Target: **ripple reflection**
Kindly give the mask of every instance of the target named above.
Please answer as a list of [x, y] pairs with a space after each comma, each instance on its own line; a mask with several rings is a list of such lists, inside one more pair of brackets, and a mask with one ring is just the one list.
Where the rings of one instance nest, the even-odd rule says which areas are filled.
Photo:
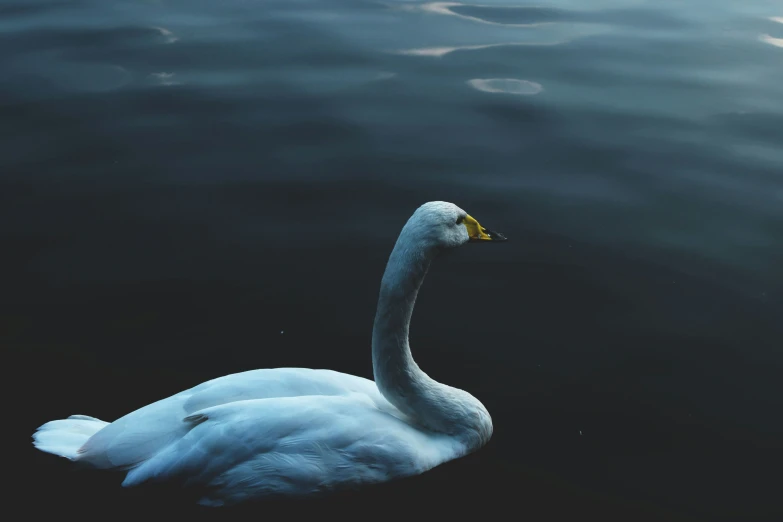
[[[487, 20], [486, 19], [453, 11], [452, 8], [457, 7], [484, 7], [489, 8], [497, 6], [487, 6], [475, 4], [465, 4], [454, 2], [434, 2], [421, 5], [421, 10], [432, 13], [451, 16], [474, 22], [492, 25], [496, 25], [510, 27], [534, 27], [554, 22], [514, 23], [504, 23]], [[528, 7], [519, 7], [516, 9], [539, 9]]]
[[543, 89], [542, 85], [531, 81], [515, 79], [510, 79], [494, 78], [492, 79], [473, 79], [466, 82], [472, 87], [480, 91], [490, 93], [502, 93], [518, 95], [534, 95], [540, 93]]
[[397, 54], [416, 56], [441, 57], [453, 52], [460, 51], [480, 50], [490, 48], [510, 46], [550, 46], [561, 45], [569, 42], [571, 40], [559, 40], [561, 41], [543, 42], [519, 42], [501, 43], [477, 45], [454, 46], [432, 47], [407, 49], [396, 51]]
[[763, 34], [758, 38], [764, 42], [774, 46], [783, 48], [783, 38], [776, 38], [771, 36], [767, 34]]

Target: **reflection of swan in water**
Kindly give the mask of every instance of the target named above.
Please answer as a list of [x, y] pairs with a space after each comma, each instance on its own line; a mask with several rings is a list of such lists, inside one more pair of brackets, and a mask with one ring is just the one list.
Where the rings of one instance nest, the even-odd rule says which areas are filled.
[[232, 504], [265, 496], [310, 494], [417, 474], [481, 448], [492, 435], [492, 422], [483, 404], [467, 392], [437, 382], [426, 375], [413, 360], [408, 343], [409, 324], [417, 293], [432, 260], [442, 251], [470, 242], [485, 243], [506, 239], [480, 226], [478, 222], [452, 203], [430, 202], [417, 209], [400, 233], [383, 276], [373, 332], [372, 351], [375, 381], [327, 370], [288, 368], [255, 370], [218, 378], [141, 408], [109, 424], [91, 417], [77, 415], [43, 424], [34, 435], [34, 444], [41, 450], [104, 469], [129, 470], [122, 485], [133, 486], [145, 483], [172, 483], [184, 485], [205, 505]]

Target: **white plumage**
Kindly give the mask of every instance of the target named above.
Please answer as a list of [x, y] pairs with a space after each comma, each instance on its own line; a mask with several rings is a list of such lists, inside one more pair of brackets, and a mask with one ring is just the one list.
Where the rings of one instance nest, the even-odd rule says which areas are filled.
[[417, 293], [431, 261], [442, 250], [474, 240], [504, 240], [503, 236], [484, 229], [476, 221], [452, 203], [430, 202], [417, 209], [404, 227], [392, 253], [383, 278], [373, 332], [373, 364], [375, 381], [328, 370], [288, 368], [254, 370], [217, 378], [141, 408], [111, 423], [81, 415], [44, 423], [33, 436], [36, 448], [101, 469], [127, 470], [123, 486], [157, 483], [177, 484], [197, 492], [200, 504], [228, 505], [272, 495], [302, 495], [319, 493], [417, 474], [478, 449], [488, 441], [492, 432], [491, 418], [481, 403], [467, 392], [433, 381], [414, 363], [408, 343], [408, 328]]

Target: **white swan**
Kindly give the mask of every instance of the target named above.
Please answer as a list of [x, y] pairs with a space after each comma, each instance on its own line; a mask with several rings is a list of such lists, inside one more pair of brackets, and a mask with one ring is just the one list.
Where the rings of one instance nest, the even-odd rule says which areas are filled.
[[408, 341], [409, 324], [416, 296], [430, 264], [440, 251], [470, 242], [504, 241], [506, 237], [481, 227], [477, 221], [451, 202], [428, 202], [417, 209], [401, 231], [383, 276], [372, 337], [372, 354], [375, 381], [333, 371], [299, 368], [260, 369], [217, 378], [139, 409], [111, 423], [80, 414], [43, 424], [32, 437], [38, 449], [101, 469], [128, 470], [122, 485], [134, 486], [146, 483], [172, 483], [196, 492], [199, 503], [212, 506], [228, 505], [272, 495], [300, 495], [317, 493], [418, 474], [440, 464], [477, 450], [489, 440], [493, 429], [490, 416], [481, 402], [466, 392], [437, 382], [426, 375], [412, 359]]

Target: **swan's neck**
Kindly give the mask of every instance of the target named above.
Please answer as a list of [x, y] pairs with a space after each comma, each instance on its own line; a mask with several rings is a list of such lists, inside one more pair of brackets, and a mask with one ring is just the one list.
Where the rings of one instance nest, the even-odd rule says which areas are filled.
[[480, 447], [490, 438], [492, 430], [491, 418], [482, 404], [467, 392], [437, 382], [422, 371], [413, 359], [409, 344], [409, 326], [417, 294], [432, 261], [437, 254], [438, 249], [411, 241], [404, 228], [388, 262], [382, 281], [372, 340], [374, 377], [380, 391], [388, 401], [419, 424], [430, 430], [448, 434], [462, 439], [470, 450]]

